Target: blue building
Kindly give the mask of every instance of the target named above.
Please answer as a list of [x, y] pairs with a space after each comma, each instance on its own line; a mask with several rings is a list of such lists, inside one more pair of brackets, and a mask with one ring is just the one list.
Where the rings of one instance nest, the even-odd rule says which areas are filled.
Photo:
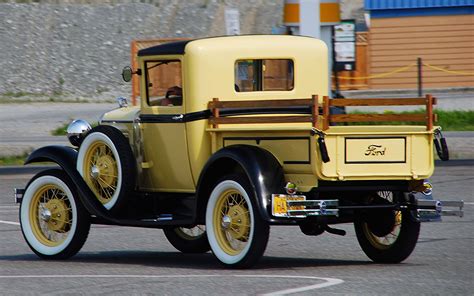
[[[460, 87], [474, 87], [474, 0], [365, 0], [364, 6], [370, 17], [368, 24], [369, 30], [369, 71], [371, 75], [385, 73], [414, 63], [419, 56], [424, 62], [423, 71], [423, 86], [433, 88]], [[416, 88], [416, 67], [410, 67], [405, 71], [385, 77], [370, 80], [369, 84], [371, 88], [402, 89]]]

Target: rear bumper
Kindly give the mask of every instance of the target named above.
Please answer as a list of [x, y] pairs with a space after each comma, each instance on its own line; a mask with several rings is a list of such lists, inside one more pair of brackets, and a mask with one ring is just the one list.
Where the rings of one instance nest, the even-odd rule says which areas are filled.
[[431, 222], [437, 221], [436, 217], [445, 216], [450, 216], [463, 217], [464, 215], [463, 209], [464, 205], [464, 201], [448, 201], [434, 200], [430, 200], [416, 199], [416, 206], [418, 215], [421, 222]]
[[463, 217], [463, 211], [464, 201], [447, 201], [419, 199], [412, 195], [411, 200], [407, 202], [391, 204], [357, 205], [340, 205], [339, 199], [328, 199], [308, 200], [302, 195], [294, 196], [279, 194], [272, 194], [272, 216], [278, 219], [298, 220], [313, 217], [331, 217], [336, 218], [354, 214], [354, 212], [361, 211], [394, 210], [407, 210], [416, 211], [417, 215], [417, 219], [421, 222], [440, 221], [440, 216], [452, 216]]

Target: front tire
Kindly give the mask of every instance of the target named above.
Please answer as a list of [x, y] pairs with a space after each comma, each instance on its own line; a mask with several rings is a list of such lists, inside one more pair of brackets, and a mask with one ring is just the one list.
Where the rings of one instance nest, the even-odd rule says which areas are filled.
[[247, 179], [241, 176], [233, 175], [223, 178], [214, 188], [209, 199], [206, 210], [206, 229], [209, 243], [213, 252], [217, 259], [225, 265], [231, 267], [245, 268], [254, 265], [260, 259], [264, 252], [269, 238], [269, 226], [260, 216], [251, 187]]
[[23, 235], [31, 250], [40, 257], [47, 259], [65, 259], [74, 255], [81, 249], [87, 238], [90, 227], [90, 220], [87, 212], [78, 198], [78, 194], [73, 183], [69, 178], [62, 170], [55, 169], [42, 172], [36, 175], [29, 183], [24, 193], [20, 208], [20, 222]]
[[179, 227], [167, 227], [163, 229], [165, 235], [168, 240], [175, 248], [183, 253], [204, 253], [210, 250], [209, 242], [208, 241], [207, 236], [204, 225], [197, 225], [191, 228]]
[[413, 251], [417, 242], [420, 230], [420, 222], [416, 221], [409, 210], [401, 210], [399, 211], [381, 211], [377, 217], [364, 218], [360, 217], [354, 222], [355, 230], [358, 241], [365, 254], [373, 261], [377, 263], [399, 263], [405, 260]]

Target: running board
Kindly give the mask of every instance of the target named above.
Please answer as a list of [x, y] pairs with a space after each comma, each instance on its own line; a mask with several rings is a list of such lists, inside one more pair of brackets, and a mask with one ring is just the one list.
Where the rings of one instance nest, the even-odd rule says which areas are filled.
[[135, 220], [129, 219], [122, 219], [124, 220], [116, 219], [121, 223], [112, 223], [108, 220], [102, 219], [96, 216], [91, 216], [91, 223], [93, 224], [112, 225], [116, 225], [132, 227], [157, 228], [161, 228], [171, 226], [182, 227], [191, 226], [195, 225], [195, 221], [192, 217], [184, 216], [174, 216], [170, 214], [161, 214], [156, 217], [152, 217], [139, 219]]

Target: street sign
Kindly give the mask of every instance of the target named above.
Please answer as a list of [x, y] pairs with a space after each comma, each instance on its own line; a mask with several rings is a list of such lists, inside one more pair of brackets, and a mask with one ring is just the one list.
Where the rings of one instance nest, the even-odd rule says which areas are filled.
[[342, 20], [340, 24], [334, 26], [333, 32], [334, 52], [334, 65], [335, 71], [350, 71], [355, 70], [356, 55], [355, 36], [355, 20]]
[[239, 10], [234, 8], [226, 8], [225, 10], [225, 14], [226, 34], [229, 35], [239, 35], [240, 33], [240, 25], [239, 14]]

